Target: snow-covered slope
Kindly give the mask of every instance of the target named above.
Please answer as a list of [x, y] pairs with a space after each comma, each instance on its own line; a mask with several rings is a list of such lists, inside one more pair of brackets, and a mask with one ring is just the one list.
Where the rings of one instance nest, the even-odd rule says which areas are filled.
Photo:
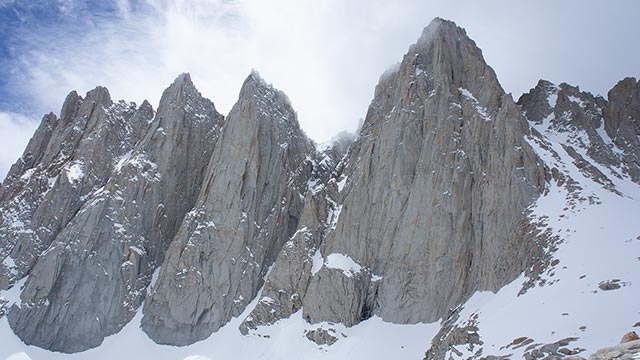
[[[640, 189], [632, 184], [626, 184], [631, 190], [620, 196], [603, 189], [587, 179], [582, 178], [580, 195], [586, 197], [577, 201], [574, 209], [573, 195], [563, 187], [555, 185], [550, 188], [548, 194], [539, 199], [533, 209], [533, 216], [545, 221], [541, 231], [549, 230], [553, 236], [557, 235], [561, 240], [552, 256], [554, 265], [543, 275], [544, 285], [535, 287], [519, 296], [522, 286], [528, 279], [523, 275], [495, 294], [488, 292], [477, 293], [463, 305], [458, 324], [474, 323], [483, 345], [463, 345], [449, 351], [453, 358], [466, 359], [483, 347], [483, 355], [512, 355], [516, 359], [536, 348], [568, 338], [575, 338], [561, 349], [581, 350], [582, 357], [600, 348], [614, 344], [640, 320], [640, 289], [638, 285], [640, 281], [640, 225], [637, 220], [640, 209]], [[589, 204], [590, 198], [597, 202]], [[578, 179], [580, 173], [573, 173]]]
[[[495, 294], [488, 292], [477, 292], [455, 311], [448, 326], [442, 328], [428, 356], [437, 356], [446, 353], [446, 358], [464, 359], [490, 355], [522, 358], [525, 354], [562, 356], [577, 354], [585, 356], [600, 348], [617, 343], [622, 335], [632, 330], [640, 320], [640, 220], [640, 186], [622, 173], [623, 169], [593, 158], [598, 156], [587, 134], [593, 132], [576, 124], [577, 115], [587, 106], [572, 96], [567, 96], [579, 107], [573, 107], [573, 111], [558, 111], [557, 98], [562, 89], [554, 86], [545, 96], [551, 111], [540, 121], [531, 121], [532, 126], [539, 134], [527, 139], [550, 169], [553, 178], [549, 181], [547, 190], [531, 207], [531, 224], [548, 245], [542, 261], [548, 265], [537, 279], [531, 279], [524, 274]], [[597, 137], [609, 147], [603, 150], [618, 155], [622, 154], [596, 122]], [[566, 122], [565, 126], [557, 126], [558, 121]], [[453, 340], [455, 334], [464, 341]]]
[[[204, 341], [185, 347], [159, 345], [150, 340], [140, 327], [141, 313], [119, 333], [107, 338], [100, 347], [76, 354], [66, 354], [50, 352], [36, 347], [24, 345], [11, 331], [5, 317], [0, 322], [0, 359], [15, 360], [27, 360], [87, 359], [96, 360], [127, 359], [187, 360], [228, 359], [325, 359], [386, 359], [395, 358], [418, 359], [423, 356], [429, 339], [435, 334], [438, 328], [438, 324], [399, 325], [386, 323], [378, 318], [372, 318], [354, 327], [346, 328], [340, 324], [332, 325], [327, 323], [310, 325], [303, 320], [301, 311], [286, 319], [268, 327], [262, 327], [246, 336], [240, 334], [238, 327], [242, 320], [248, 315], [255, 305], [257, 298], [243, 314], [233, 320], [224, 327]], [[319, 328], [334, 329], [341, 339], [332, 346], [319, 346], [307, 339], [304, 333]]]
[[[581, 174], [557, 142], [547, 139], [560, 156], [560, 160], [554, 159], [550, 151], [536, 145], [539, 153], [545, 160], [564, 167], [566, 173], [579, 183], [583, 190], [573, 193], [561, 185], [552, 184], [547, 193], [532, 208], [532, 218], [540, 219], [544, 224], [540, 229], [560, 238], [553, 256], [558, 262], [544, 274], [545, 285], [533, 287], [519, 296], [522, 286], [528, 279], [523, 275], [496, 293], [486, 292], [477, 293], [463, 305], [458, 325], [473, 321], [479, 329], [481, 346], [458, 345], [454, 348], [463, 355], [448, 351], [455, 358], [465, 358], [483, 348], [483, 355], [511, 355], [519, 359], [531, 345], [539, 344], [536, 348], [570, 337], [577, 338], [565, 348], [585, 349], [580, 355], [589, 354], [598, 349], [613, 344], [640, 319], [640, 273], [637, 269], [640, 265], [640, 186], [625, 179], [614, 179], [615, 186], [623, 195], [617, 195]], [[439, 324], [405, 325], [388, 324], [375, 317], [349, 329], [337, 324], [310, 325], [303, 320], [300, 312], [272, 326], [260, 328], [246, 336], [239, 334], [238, 325], [253, 309], [255, 300], [243, 314], [206, 340], [187, 347], [174, 347], [154, 344], [139, 328], [140, 314], [118, 334], [108, 337], [99, 348], [72, 355], [55, 353], [23, 344], [10, 330], [5, 317], [0, 322], [0, 359], [91, 359], [138, 358], [199, 360], [236, 358], [245, 359], [294, 359], [305, 353], [304, 359], [384, 359], [391, 358], [418, 359], [423, 357], [430, 340], [438, 332]], [[335, 329], [340, 338], [333, 346], [318, 346], [306, 339], [303, 332], [318, 328]], [[603, 291], [598, 285], [618, 279], [621, 288]], [[515, 340], [524, 337], [533, 339], [533, 343], [523, 340], [524, 346], [510, 345]], [[4, 298], [18, 300], [11, 293], [5, 293]]]

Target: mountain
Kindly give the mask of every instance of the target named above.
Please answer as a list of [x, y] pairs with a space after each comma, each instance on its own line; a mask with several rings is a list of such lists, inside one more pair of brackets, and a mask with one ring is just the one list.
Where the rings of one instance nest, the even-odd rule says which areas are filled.
[[[634, 127], [635, 119], [625, 115], [625, 124], [617, 125], [619, 115], [611, 116], [610, 108], [615, 107], [617, 115], [635, 112], [638, 80], [628, 78], [619, 82], [609, 93], [608, 100], [585, 92], [567, 84], [556, 85], [543, 80], [517, 101], [531, 126], [531, 134], [527, 140], [547, 166], [549, 177], [544, 192], [530, 207], [530, 222], [546, 250], [533, 269], [538, 269], [539, 276], [532, 277], [526, 272], [496, 293], [478, 292], [444, 319], [440, 331], [434, 338], [425, 359], [440, 358], [464, 359], [491, 356], [517, 358], [532, 358], [585, 356], [599, 348], [612, 345], [625, 333], [640, 325], [635, 299], [639, 295], [633, 285], [636, 281], [640, 246], [640, 231], [635, 220], [640, 198], [637, 176], [638, 167], [632, 148], [625, 148], [639, 135], [623, 131], [606, 131], [609, 127], [625, 128]], [[622, 87], [628, 89], [623, 102], [619, 93]]]
[[256, 73], [252, 73], [243, 84], [238, 101], [229, 114], [221, 139], [210, 159], [205, 180], [194, 208], [184, 220], [167, 253], [158, 281], [145, 305], [142, 327], [149, 336], [159, 343], [182, 345], [205, 339], [235, 316], [239, 315], [263, 286], [263, 279], [284, 244], [295, 232], [301, 215], [304, 196], [311, 169], [308, 159], [315, 151], [312, 143], [300, 129], [296, 116], [286, 96], [265, 83]]
[[[23, 352], [46, 359], [60, 357], [49, 350], [90, 358], [137, 357], [206, 359], [210, 358], [421, 358], [430, 359], [583, 357], [615, 342], [640, 321], [635, 303], [640, 234], [635, 215], [640, 208], [640, 82], [630, 77], [619, 82], [604, 99], [567, 84], [556, 85], [543, 80], [516, 102], [501, 88], [496, 75], [465, 31], [448, 20], [434, 19], [398, 65], [382, 74], [358, 136], [340, 135], [331, 146], [317, 147], [305, 134], [286, 95], [252, 72], [243, 83], [237, 102], [225, 118], [197, 91], [188, 74], [181, 74], [164, 93], [156, 113], [146, 101], [141, 106], [112, 101], [106, 89], [98, 87], [83, 98], [72, 91], [59, 116], [48, 114], [0, 189], [0, 334], [7, 339], [7, 355]], [[46, 350], [20, 345], [15, 336], [24, 342]]]
[[[211, 102], [201, 97], [187, 74], [182, 74], [164, 93], [157, 114], [145, 102], [137, 112], [143, 114], [131, 121], [111, 106], [107, 91], [101, 88], [89, 93], [84, 103], [74, 92], [68, 97], [57, 125], [65, 137], [51, 136], [44, 155], [27, 150], [5, 182], [35, 181], [52, 186], [42, 190], [43, 203], [22, 207], [24, 197], [19, 193], [12, 197], [7, 193], [8, 204], [18, 203], [16, 213], [23, 217], [12, 217], [13, 211], [1, 213], [7, 230], [4, 264], [16, 264], [3, 270], [10, 275], [5, 283], [30, 273], [21, 294], [21, 306], [14, 306], [7, 316], [13, 330], [27, 343], [58, 351], [75, 352], [98, 346], [105, 336], [118, 332], [133, 316], [143, 300], [155, 269], [162, 263], [166, 249], [186, 214], [194, 205], [206, 166], [224, 121]], [[126, 133], [133, 141], [106, 126], [113, 122], [104, 118], [113, 113], [115, 125], [140, 125]], [[40, 159], [45, 172], [40, 176], [40, 169], [31, 167], [31, 158]], [[48, 115], [43, 122], [42, 129], [48, 129], [52, 118]], [[18, 238], [12, 233], [27, 234], [30, 238]]]

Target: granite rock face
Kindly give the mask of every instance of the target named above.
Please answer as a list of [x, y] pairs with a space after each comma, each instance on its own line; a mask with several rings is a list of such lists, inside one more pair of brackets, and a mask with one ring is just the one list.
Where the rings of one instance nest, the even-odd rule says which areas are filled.
[[616, 85], [608, 92], [608, 103], [603, 112], [605, 119], [604, 128], [609, 137], [616, 146], [622, 150], [622, 158], [625, 159], [626, 170], [634, 182], [640, 183], [640, 81], [633, 78], [625, 78]]
[[45, 116], [22, 156], [12, 167], [0, 191], [0, 289], [7, 289], [29, 272], [42, 251], [46, 250], [60, 232], [76, 214], [92, 193], [106, 184], [114, 165], [112, 160], [133, 149], [139, 138], [141, 130], [153, 115], [152, 107], [145, 102], [138, 108], [134, 103], [113, 102], [106, 88], [98, 87], [82, 98], [75, 92], [70, 93], [65, 100], [59, 120], [52, 112]]
[[[536, 86], [518, 100], [518, 104], [531, 126], [530, 141], [538, 146], [538, 150], [549, 155], [545, 160], [549, 181], [566, 190], [566, 211], [574, 212], [580, 203], [600, 204], [600, 199], [592, 194], [582, 192], [581, 175], [617, 195], [624, 196], [615, 185], [616, 178], [637, 181], [638, 167], [632, 154], [638, 149], [631, 145], [634, 141], [625, 139], [634, 137], [634, 117], [638, 110], [638, 104], [634, 101], [637, 91], [635, 79], [624, 79], [610, 92], [608, 100], [582, 91], [577, 87], [566, 84], [556, 85], [541, 79]], [[481, 339], [483, 325], [477, 321], [477, 313], [465, 319], [457, 318], [462, 305], [441, 323], [440, 331], [433, 339], [424, 359], [458, 358], [481, 359], [496, 359], [505, 357], [492, 354], [498, 347], [486, 346]], [[534, 338], [518, 333], [512, 343], [503, 345], [500, 350], [520, 352], [525, 359], [545, 358], [564, 359], [583, 359], [584, 349], [571, 344], [579, 339], [569, 333], [559, 340], [551, 343], [537, 342]], [[548, 241], [543, 253], [531, 252], [537, 259], [531, 268], [524, 272], [529, 278], [519, 294], [534, 286], [552, 285], [559, 280], [539, 279], [535, 273], [545, 268], [547, 273], [553, 273], [560, 260], [552, 261], [551, 253], [558, 249], [554, 244], [560, 237], [537, 230], [537, 240]], [[589, 359], [632, 357], [629, 353], [615, 347], [599, 351]], [[614, 291], [628, 285], [618, 279], [599, 281], [597, 288], [603, 291]], [[616, 115], [624, 112], [624, 116], [612, 117], [612, 108], [617, 108]], [[616, 133], [607, 129], [622, 128], [615, 141]], [[530, 226], [534, 226], [538, 220], [531, 219]], [[620, 119], [624, 120], [622, 124], [617, 123]]]
[[157, 283], [145, 305], [142, 328], [155, 342], [180, 345], [189, 344], [205, 338], [242, 312], [263, 285], [265, 276], [283, 246], [295, 232], [302, 215], [304, 195], [312, 169], [309, 158], [315, 151], [312, 143], [300, 129], [295, 113], [285, 95], [265, 83], [256, 73], [252, 73], [243, 84], [239, 99], [227, 117], [227, 124], [210, 160], [206, 176], [195, 207], [186, 217], [169, 249]]
[[[330, 321], [352, 325], [377, 314], [387, 321], [409, 323], [436, 320], [476, 290], [495, 290], [521, 273], [530, 263], [529, 253], [535, 245], [525, 234], [526, 208], [544, 188], [546, 171], [524, 138], [530, 135], [528, 124], [511, 98], [504, 93], [491, 69], [485, 64], [480, 51], [462, 30], [449, 22], [435, 19], [397, 68], [383, 75], [360, 133], [345, 157], [328, 155], [316, 164], [332, 164], [333, 172], [318, 167], [320, 185], [308, 190], [303, 217], [297, 232], [285, 246], [270, 273], [258, 304], [241, 326], [243, 334], [301, 310], [308, 322]], [[441, 287], [442, 282], [461, 284], [457, 287]]]
[[345, 178], [340, 174], [344, 164], [337, 160], [344, 158], [345, 144], [348, 140], [343, 138], [324, 150], [316, 152], [312, 158], [312, 173], [307, 185], [306, 193], [303, 210], [297, 230], [283, 246], [274, 265], [268, 276], [259, 300], [256, 306], [248, 317], [241, 324], [240, 329], [243, 334], [247, 334], [250, 329], [255, 329], [260, 325], [270, 325], [301, 310], [311, 276], [316, 271], [321, 261], [319, 248], [328, 231], [334, 228], [340, 209], [340, 192], [343, 187]]
[[[104, 87], [92, 90], [83, 98], [72, 91], [59, 116], [48, 114], [0, 189], [0, 290], [21, 286], [21, 301], [13, 305], [6, 316], [14, 332], [26, 343], [61, 352], [78, 352], [100, 345], [104, 338], [121, 330], [143, 303], [142, 329], [158, 344], [187, 345], [206, 338], [240, 314], [257, 298], [257, 304], [239, 327], [244, 334], [299, 312], [308, 323], [337, 322], [352, 326], [374, 315], [393, 323], [433, 322], [448, 315], [476, 291], [496, 291], [519, 275], [548, 266], [537, 255], [546, 250], [532, 234], [528, 208], [552, 180], [570, 183], [551, 162], [545, 163], [531, 147], [556, 136], [579, 170], [613, 192], [617, 191], [609, 176], [627, 177], [640, 182], [640, 83], [630, 77], [617, 84], [605, 100], [566, 84], [557, 86], [543, 80], [516, 103], [502, 88], [474, 42], [452, 22], [434, 19], [398, 65], [382, 75], [357, 138], [343, 133], [327, 148], [317, 150], [301, 129], [288, 98], [253, 72], [244, 82], [238, 100], [226, 119], [197, 91], [188, 74], [181, 75], [163, 94], [156, 114], [146, 101], [141, 106], [113, 101]], [[462, 326], [450, 316], [429, 351], [437, 358], [455, 344], [481, 344], [475, 322]], [[341, 339], [320, 327], [306, 334], [312, 340], [325, 345]], [[0, 317], [8, 310], [0, 297]]]
[[[549, 138], [559, 140], [567, 152], [574, 158], [574, 162], [584, 174], [611, 190], [615, 190], [608, 176], [623, 177], [628, 176], [635, 182], [640, 182], [640, 164], [637, 153], [640, 130], [635, 120], [640, 112], [639, 88], [634, 79], [627, 78], [616, 85], [610, 92], [608, 101], [599, 96], [595, 96], [587, 92], [581, 92], [579, 88], [564, 83], [557, 85], [541, 79], [536, 86], [518, 100], [518, 104], [534, 128]], [[592, 159], [596, 163], [592, 164], [588, 159]]]
[[[193, 85], [188, 75], [182, 74], [164, 93], [157, 113], [153, 119], [149, 116], [144, 122], [145, 130], [134, 148], [124, 154], [113, 154], [96, 147], [89, 147], [86, 152], [103, 161], [72, 163], [87, 167], [84, 174], [92, 174], [93, 163], [110, 164], [111, 173], [106, 183], [84, 196], [87, 200], [77, 211], [68, 215], [70, 219], [35, 262], [21, 296], [22, 303], [13, 307], [7, 316], [14, 332], [26, 343], [62, 352], [75, 352], [98, 346], [105, 336], [118, 332], [134, 315], [144, 298], [154, 270], [161, 264], [166, 248], [176, 232], [184, 216], [194, 205], [207, 163], [219, 134], [223, 119], [211, 102], [201, 97]], [[113, 147], [123, 149], [116, 134], [110, 137], [104, 134], [97, 139], [104, 142], [115, 141]], [[54, 188], [52, 194], [65, 199], [66, 193], [58, 194]], [[144, 113], [152, 115], [150, 108]]]
[[[417, 43], [411, 47], [400, 65], [382, 76], [360, 134], [349, 155], [344, 173], [347, 179], [339, 219], [320, 247], [321, 267], [310, 280], [303, 303], [303, 317], [311, 322], [330, 321], [353, 325], [375, 314], [387, 321], [401, 323], [431, 322], [441, 317], [476, 290], [496, 290], [519, 275], [527, 266], [531, 242], [526, 239], [523, 229], [527, 207], [544, 189], [545, 169], [525, 139], [529, 132], [528, 124], [511, 98], [501, 88], [492, 69], [484, 62], [481, 52], [462, 30], [450, 22], [437, 19], [428, 26]], [[440, 286], [445, 283], [458, 286]]]

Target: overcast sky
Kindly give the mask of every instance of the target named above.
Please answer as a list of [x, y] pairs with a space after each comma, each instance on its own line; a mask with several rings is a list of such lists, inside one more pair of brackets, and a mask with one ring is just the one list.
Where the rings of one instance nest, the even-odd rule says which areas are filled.
[[258, 70], [265, 80], [287, 93], [297, 111], [302, 128], [316, 141], [326, 141], [341, 130], [355, 130], [360, 118], [364, 117], [380, 73], [398, 61], [434, 16], [450, 19], [462, 26], [483, 51], [486, 60], [495, 69], [504, 88], [516, 98], [533, 86], [540, 78], [577, 85], [582, 89], [603, 95], [619, 80], [627, 76], [640, 77], [640, 20], [640, 1], [540, 0], [535, 1], [319, 0], [203, 0], [181, 1], [156, 0], [0, 0], [0, 180], [21, 152], [44, 112], [58, 112], [65, 96], [72, 88], [84, 93], [97, 85], [107, 86], [114, 98], [140, 102], [146, 98], [156, 107], [162, 92], [180, 72], [190, 72], [196, 87], [216, 104], [219, 111], [226, 115], [235, 102], [242, 82], [252, 69]]

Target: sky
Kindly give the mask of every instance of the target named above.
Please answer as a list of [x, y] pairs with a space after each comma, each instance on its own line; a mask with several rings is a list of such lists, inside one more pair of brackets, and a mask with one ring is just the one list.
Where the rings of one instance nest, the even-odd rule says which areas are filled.
[[326, 141], [342, 130], [355, 131], [359, 120], [364, 117], [380, 74], [399, 60], [433, 17], [449, 18], [465, 29], [483, 51], [486, 60], [495, 70], [504, 88], [516, 99], [543, 78], [556, 83], [565, 82], [604, 96], [616, 82], [627, 76], [640, 77], [640, 48], [636, 45], [640, 34], [640, 2], [633, 0], [600, 1], [590, 0], [489, 1], [459, 0], [455, 2], [423, 0], [183, 0], [0, 0], [0, 172], [0, 180], [20, 155], [44, 113], [59, 111], [66, 94], [73, 90], [83, 94], [98, 85], [107, 86], [113, 98], [141, 103], [146, 98], [156, 107], [163, 89], [180, 73], [189, 72], [197, 88], [216, 104], [217, 110], [226, 115], [235, 102], [243, 81], [254, 68], [267, 81], [287, 94], [297, 112], [301, 126], [310, 137], [318, 142]]

